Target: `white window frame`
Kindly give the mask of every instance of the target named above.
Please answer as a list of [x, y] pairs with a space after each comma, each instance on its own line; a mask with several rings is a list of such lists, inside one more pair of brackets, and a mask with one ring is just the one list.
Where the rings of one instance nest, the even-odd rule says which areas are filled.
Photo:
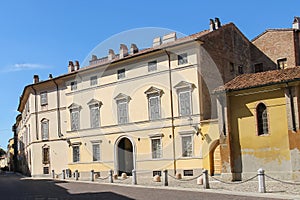
[[41, 106], [44, 106], [48, 104], [48, 97], [47, 93], [48, 95], [47, 91], [43, 91], [45, 92], [41, 92], [40, 95]]

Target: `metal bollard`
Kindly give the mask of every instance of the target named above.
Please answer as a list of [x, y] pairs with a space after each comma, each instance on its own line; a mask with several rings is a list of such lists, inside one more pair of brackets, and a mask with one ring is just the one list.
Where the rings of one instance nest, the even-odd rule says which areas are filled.
[[137, 185], [137, 181], [136, 170], [133, 169], [132, 172], [132, 185]]
[[164, 174], [164, 186], [168, 186], [168, 170], [164, 170], [163, 172]]
[[62, 170], [62, 179], [63, 179], [67, 178], [65, 176], [65, 170]]
[[56, 171], [52, 170], [52, 176], [53, 180], [55, 177], [55, 172]]
[[113, 183], [113, 170], [110, 170], [109, 173], [109, 183]]
[[265, 178], [264, 170], [261, 168], [259, 168], [257, 172], [258, 178], [258, 192], [262, 193], [266, 193]]
[[75, 180], [78, 180], [79, 176], [78, 170], [75, 170]]
[[91, 180], [93, 183], [94, 179], [94, 170], [91, 170]]
[[203, 175], [203, 188], [206, 189], [210, 189], [209, 182], [208, 174], [208, 170], [205, 169], [202, 171]]

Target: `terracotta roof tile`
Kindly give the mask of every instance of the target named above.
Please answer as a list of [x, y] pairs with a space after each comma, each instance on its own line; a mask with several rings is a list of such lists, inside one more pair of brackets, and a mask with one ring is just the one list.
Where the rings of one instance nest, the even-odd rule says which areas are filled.
[[288, 82], [300, 79], [300, 68], [298, 65], [297, 67], [293, 67], [281, 70], [275, 70], [257, 73], [247, 74], [245, 74], [238, 76], [232, 80], [228, 82], [223, 86], [218, 87], [215, 91], [215, 92], [228, 91], [233, 91], [252, 88], [261, 86], [265, 86], [274, 84], [279, 83]]

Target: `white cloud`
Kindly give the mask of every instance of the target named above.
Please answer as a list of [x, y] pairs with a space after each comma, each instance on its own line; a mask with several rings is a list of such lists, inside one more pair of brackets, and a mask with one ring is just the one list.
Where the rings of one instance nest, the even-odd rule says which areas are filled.
[[40, 64], [28, 63], [18, 63], [16, 64], [15, 64], [9, 67], [8, 71], [20, 71], [27, 70], [42, 69], [49, 68], [45, 65]]

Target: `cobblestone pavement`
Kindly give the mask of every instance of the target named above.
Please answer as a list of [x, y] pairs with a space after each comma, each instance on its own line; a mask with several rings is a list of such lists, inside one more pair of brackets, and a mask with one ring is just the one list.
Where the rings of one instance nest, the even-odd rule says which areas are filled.
[[[229, 192], [227, 191], [238, 192], [245, 192], [249, 193], [258, 194], [258, 182], [257, 177], [247, 182], [230, 182], [226, 181], [226, 183], [214, 180], [210, 178], [209, 185], [210, 183], [210, 191]], [[294, 184], [280, 183], [282, 182], [272, 180], [266, 177], [266, 192], [279, 196], [284, 195], [295, 197], [295, 199], [300, 199], [300, 182]], [[180, 180], [175, 179], [169, 175], [168, 179], [169, 187], [184, 188], [188, 188], [203, 191], [203, 185], [198, 185], [196, 179], [192, 180], [188, 179], [189, 178], [184, 178]], [[150, 178], [137, 178], [137, 184], [139, 185], [157, 187], [167, 187], [163, 185], [163, 180], [160, 182], [155, 182]], [[132, 185], [132, 177], [128, 177], [127, 179], [123, 179], [119, 177], [117, 180], [114, 180], [114, 183], [121, 184], [125, 184]], [[94, 182], [108, 183], [108, 180], [102, 180], [98, 179]]]

